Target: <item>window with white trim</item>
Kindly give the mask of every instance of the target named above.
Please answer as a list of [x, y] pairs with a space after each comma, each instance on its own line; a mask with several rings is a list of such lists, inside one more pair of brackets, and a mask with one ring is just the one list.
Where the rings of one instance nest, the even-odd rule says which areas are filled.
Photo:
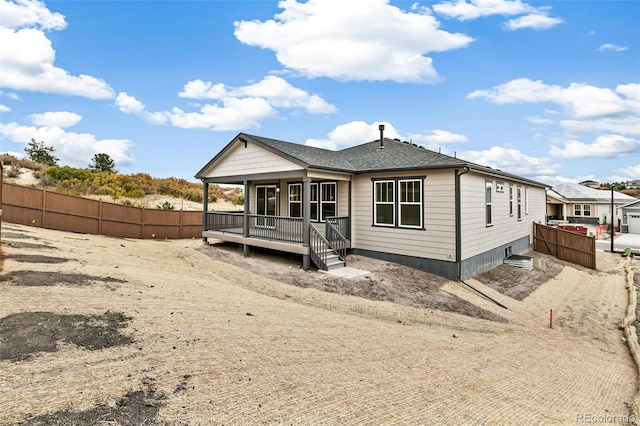
[[492, 216], [493, 210], [492, 203], [492, 199], [493, 181], [485, 181], [485, 210], [486, 226], [492, 226]]
[[395, 181], [391, 180], [386, 181], [376, 181], [374, 184], [375, 188], [374, 203], [374, 224], [382, 226], [395, 226]]
[[405, 227], [422, 228], [422, 210], [422, 180], [398, 180], [399, 192], [399, 227]]
[[574, 207], [574, 216], [581, 216], [582, 212], [581, 205], [579, 204], [575, 204]]
[[517, 218], [518, 220], [522, 220], [522, 189], [519, 185], [517, 188]]
[[591, 206], [589, 205], [583, 205], [583, 215], [586, 216], [591, 216]]
[[321, 183], [320, 206], [320, 211], [321, 215], [320, 220], [323, 221], [328, 217], [335, 217], [337, 213], [337, 207], [336, 200], [337, 202], [336, 191], [336, 185], [335, 181], [330, 183]]
[[509, 189], [509, 201], [510, 213], [510, 217], [513, 217], [514, 215], [514, 201], [513, 186], [514, 185], [510, 184]]
[[318, 221], [318, 204], [319, 200], [318, 195], [318, 183], [310, 183], [310, 220], [314, 221]]
[[528, 188], [525, 187], [524, 198], [525, 196], [525, 214], [528, 215], [529, 213], [528, 195]]
[[424, 229], [424, 225], [423, 220], [424, 216], [423, 195], [423, 179], [412, 179], [388, 179], [374, 180], [373, 209], [373, 225], [380, 226], [410, 228]]
[[302, 184], [297, 183], [295, 184], [289, 184], [288, 188], [289, 194], [288, 193], [289, 211], [289, 217], [302, 217]]

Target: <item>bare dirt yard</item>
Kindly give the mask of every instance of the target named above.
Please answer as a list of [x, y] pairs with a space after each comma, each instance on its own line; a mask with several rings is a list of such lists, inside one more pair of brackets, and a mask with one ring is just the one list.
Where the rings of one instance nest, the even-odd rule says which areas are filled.
[[[619, 329], [628, 302], [621, 257], [599, 252], [599, 270], [592, 271], [534, 253], [534, 271], [504, 266], [466, 281], [508, 308], [502, 308], [462, 284], [393, 264], [350, 255], [348, 265], [371, 273], [349, 280], [298, 268], [301, 259], [257, 251], [245, 259], [235, 246], [191, 240], [133, 240], [67, 233], [3, 223], [2, 232], [2, 273], [0, 277], [0, 408], [0, 425], [55, 425], [362, 424], [572, 424], [597, 419], [620, 423], [630, 421], [628, 403], [634, 399], [637, 385], [636, 369]], [[549, 309], [554, 311], [553, 329], [549, 327]]]

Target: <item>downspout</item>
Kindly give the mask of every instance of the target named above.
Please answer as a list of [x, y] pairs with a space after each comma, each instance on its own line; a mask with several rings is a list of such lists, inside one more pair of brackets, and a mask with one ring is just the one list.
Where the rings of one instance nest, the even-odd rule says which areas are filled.
[[457, 280], [461, 281], [461, 265], [462, 249], [461, 244], [462, 240], [461, 229], [461, 184], [460, 177], [465, 174], [470, 172], [470, 168], [465, 166], [464, 172], [460, 173], [458, 169], [454, 170], [455, 175], [455, 237], [456, 249], [455, 258], [457, 270]]

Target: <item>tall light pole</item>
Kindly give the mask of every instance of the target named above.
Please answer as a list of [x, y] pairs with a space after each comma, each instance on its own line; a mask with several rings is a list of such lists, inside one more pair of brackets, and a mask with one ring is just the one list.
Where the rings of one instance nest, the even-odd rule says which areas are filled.
[[615, 223], [614, 202], [614, 184], [611, 184], [611, 232], [610, 236], [611, 240], [611, 247], [610, 249], [611, 253], [614, 253], [614, 243], [615, 227]]

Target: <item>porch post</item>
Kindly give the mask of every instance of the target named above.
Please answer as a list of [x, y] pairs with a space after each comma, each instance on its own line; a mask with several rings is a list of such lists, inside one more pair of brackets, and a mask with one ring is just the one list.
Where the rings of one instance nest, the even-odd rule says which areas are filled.
[[[308, 248], [310, 245], [310, 188], [311, 178], [304, 176], [303, 181], [303, 246]], [[303, 257], [303, 270], [307, 272], [310, 268], [310, 256], [306, 253]]]
[[[202, 230], [203, 232], [207, 230], [207, 222], [208, 200], [208, 187], [209, 183], [204, 180], [203, 181], [203, 209], [202, 226]], [[202, 238], [203, 242], [207, 242], [207, 238], [203, 236]]]
[[[248, 218], [250, 202], [250, 181], [244, 180], [244, 201], [243, 224], [243, 237], [248, 238], [249, 236], [249, 218]], [[246, 244], [243, 244], [243, 255], [247, 258], [250, 254], [250, 246]]]

